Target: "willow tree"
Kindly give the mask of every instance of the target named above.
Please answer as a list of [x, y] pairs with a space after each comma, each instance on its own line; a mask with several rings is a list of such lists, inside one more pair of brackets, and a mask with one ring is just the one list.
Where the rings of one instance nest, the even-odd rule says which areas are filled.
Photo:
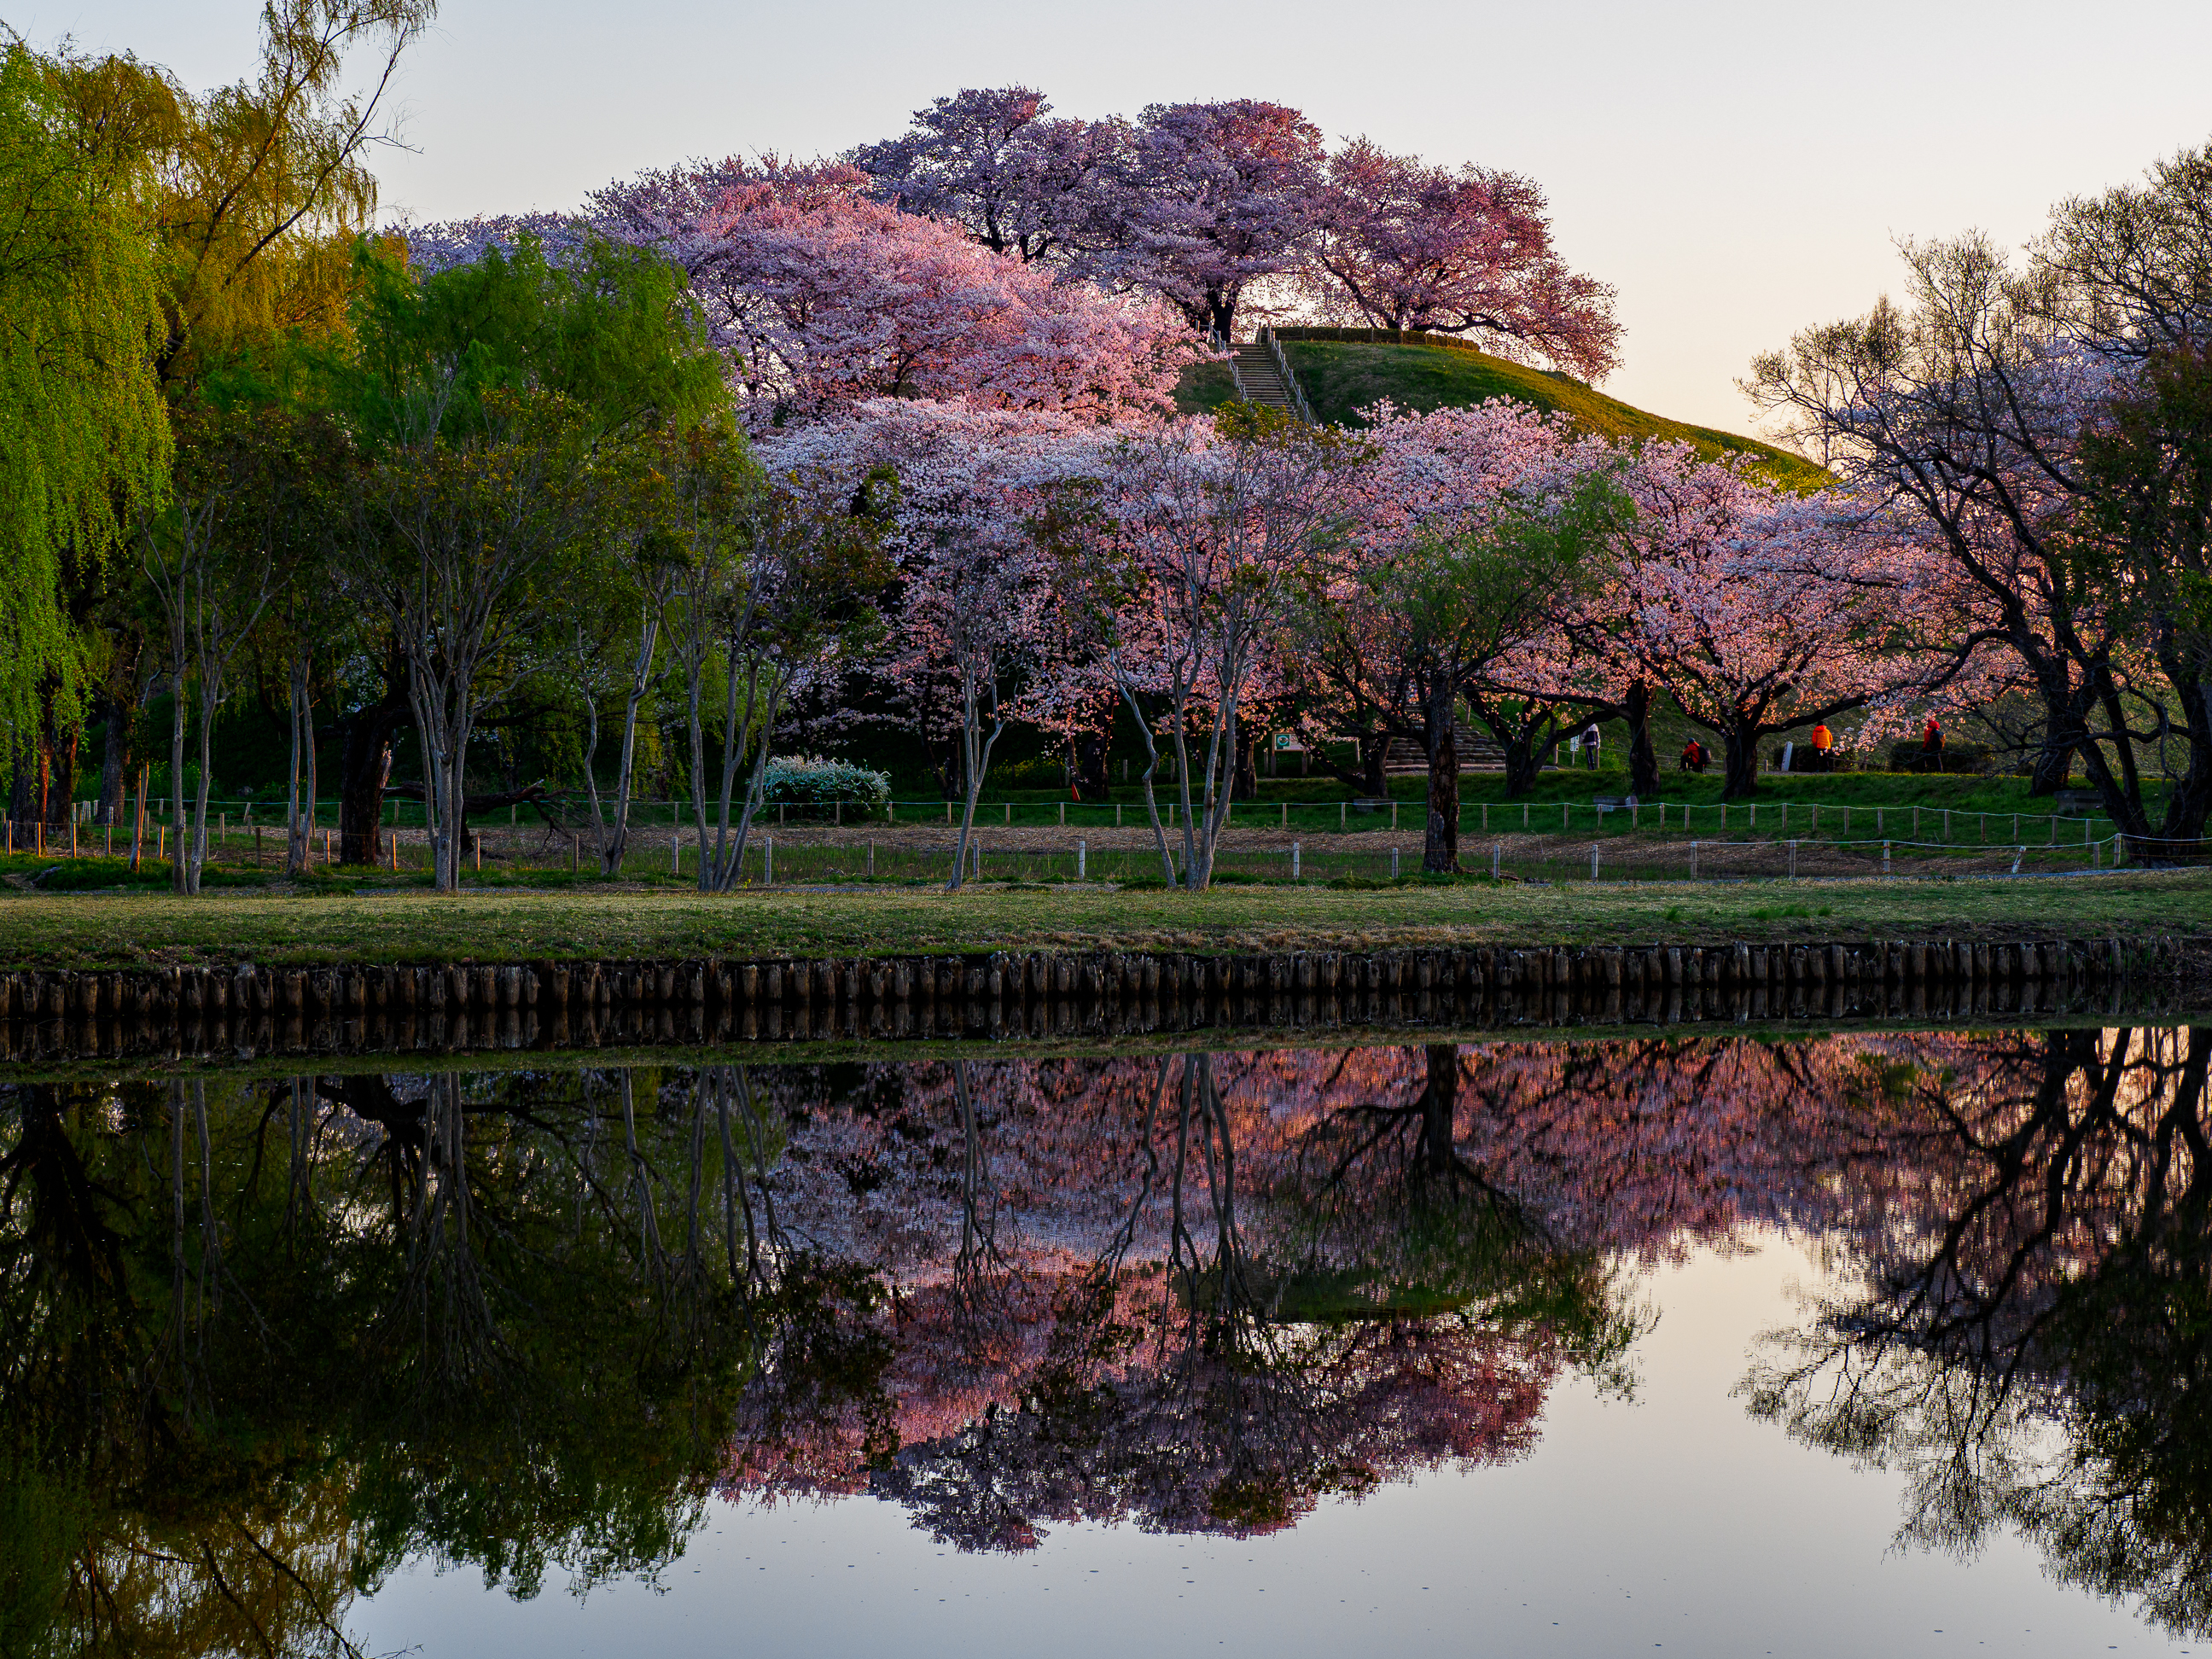
[[0, 58], [0, 723], [22, 734], [58, 703], [73, 702], [84, 653], [60, 601], [64, 568], [103, 562], [134, 509], [162, 495], [171, 439], [149, 360], [162, 323], [156, 258], [135, 211], [146, 158], [125, 136], [85, 129], [70, 121], [56, 87], [57, 64], [15, 44]]

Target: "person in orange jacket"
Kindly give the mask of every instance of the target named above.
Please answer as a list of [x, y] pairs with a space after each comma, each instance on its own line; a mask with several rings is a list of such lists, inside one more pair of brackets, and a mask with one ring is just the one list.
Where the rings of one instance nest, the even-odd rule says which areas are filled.
[[1811, 744], [1814, 753], [1814, 765], [1812, 769], [1817, 772], [1826, 772], [1832, 769], [1833, 732], [1823, 722], [1815, 726], [1811, 735]]

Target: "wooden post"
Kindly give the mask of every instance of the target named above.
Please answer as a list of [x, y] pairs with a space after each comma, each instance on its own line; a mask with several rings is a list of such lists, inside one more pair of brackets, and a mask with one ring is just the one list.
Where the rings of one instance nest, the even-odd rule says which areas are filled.
[[399, 869], [399, 861], [396, 827], [392, 830], [390, 837], [390, 867], [396, 873]]
[[580, 854], [580, 834], [577, 833], [571, 836], [571, 854], [569, 868], [572, 873], [579, 871]]
[[[72, 813], [70, 822], [70, 855], [73, 860], [79, 855], [78, 839], [78, 824], [72, 808]], [[2055, 842], [2055, 817], [2053, 820], [2054, 830], [2053, 838]]]
[[261, 866], [263, 860], [263, 841], [261, 826], [256, 825], [253, 830], [254, 863], [257, 869]]

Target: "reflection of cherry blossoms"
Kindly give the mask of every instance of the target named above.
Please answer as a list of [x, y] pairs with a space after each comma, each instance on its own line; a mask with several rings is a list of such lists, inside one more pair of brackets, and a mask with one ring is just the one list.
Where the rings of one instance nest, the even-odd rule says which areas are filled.
[[1632, 1265], [1750, 1225], [1820, 1219], [1830, 1203], [1819, 1172], [1857, 1149], [1881, 1053], [1863, 1042], [1785, 1048], [1736, 1041], [1326, 1051], [765, 1072], [762, 1094], [793, 1126], [783, 1161], [767, 1180], [791, 1251], [867, 1273], [884, 1292], [862, 1321], [876, 1349], [848, 1332], [831, 1370], [863, 1383], [794, 1408], [799, 1351], [768, 1366], [732, 1456], [728, 1490], [764, 1498], [867, 1492], [907, 1504], [921, 1523], [965, 1547], [1026, 1547], [1050, 1522], [1123, 1519], [1147, 1528], [1255, 1533], [1291, 1523], [1329, 1493], [1519, 1456], [1533, 1444], [1544, 1395], [1564, 1367], [1621, 1388], [1639, 1318], [1632, 1304]]

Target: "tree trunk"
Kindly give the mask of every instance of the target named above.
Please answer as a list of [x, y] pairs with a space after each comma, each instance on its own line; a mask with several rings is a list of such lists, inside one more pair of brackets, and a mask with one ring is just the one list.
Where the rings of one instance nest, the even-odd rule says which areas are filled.
[[395, 732], [410, 719], [412, 711], [407, 691], [408, 672], [403, 660], [387, 665], [385, 695], [379, 702], [360, 708], [341, 722], [344, 739], [340, 759], [340, 862], [370, 866], [382, 862], [381, 822], [386, 786], [389, 780], [391, 740]]
[[104, 729], [101, 775], [95, 822], [106, 826], [117, 825], [123, 818], [129, 743], [135, 710], [136, 683], [132, 682], [132, 700], [109, 694], [103, 695]]
[[1629, 685], [1623, 709], [1629, 730], [1629, 793], [1640, 798], [1656, 795], [1659, 790], [1659, 768], [1650, 728], [1650, 696], [1648, 684], [1640, 678]]
[[1457, 872], [1460, 805], [1459, 769], [1454, 716], [1452, 684], [1448, 681], [1429, 699], [1425, 732], [1428, 764], [1427, 782], [1427, 811], [1423, 863], [1424, 873], [1453, 873]]
[[1740, 799], [1753, 794], [1757, 790], [1758, 732], [1755, 727], [1731, 729], [1725, 737], [1725, 775], [1723, 799]]
[[1255, 760], [1255, 740], [1250, 728], [1241, 724], [1236, 743], [1231, 787], [1231, 799], [1234, 800], [1253, 800], [1259, 797], [1259, 787]]
[[44, 690], [39, 738], [42, 768], [42, 815], [52, 837], [56, 830], [65, 838], [77, 781], [82, 725], [62, 717], [60, 711], [60, 683], [50, 680]]
[[1111, 785], [1109, 769], [1109, 732], [1085, 732], [1078, 733], [1074, 740], [1075, 763], [1073, 788], [1079, 800], [1101, 801], [1109, 799]]
[[1421, 1100], [1422, 1121], [1420, 1169], [1424, 1175], [1440, 1177], [1451, 1174], [1455, 1162], [1454, 1132], [1459, 1074], [1459, 1051], [1455, 1044], [1442, 1043], [1425, 1046], [1426, 1075]]
[[1534, 730], [1524, 728], [1514, 732], [1502, 746], [1505, 767], [1506, 798], [1516, 799], [1532, 788], [1541, 769], [1540, 758], [1534, 746]]

